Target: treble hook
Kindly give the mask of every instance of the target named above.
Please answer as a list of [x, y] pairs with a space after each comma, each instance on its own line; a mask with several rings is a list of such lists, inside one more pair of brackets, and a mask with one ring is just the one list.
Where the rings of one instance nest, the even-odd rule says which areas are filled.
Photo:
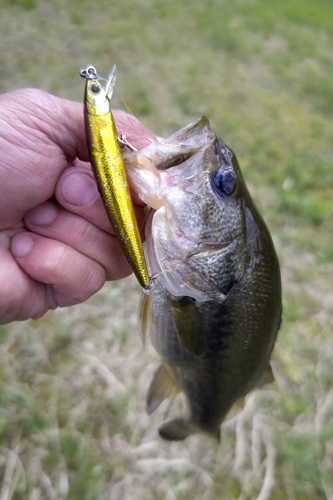
[[119, 137], [118, 135], [118, 140], [122, 146], [126, 146], [133, 151], [138, 151], [138, 149], [134, 147], [131, 143], [129, 143], [126, 137], [126, 135], [122, 134]]
[[94, 66], [90, 65], [87, 65], [86, 68], [80, 70], [80, 76], [83, 78], [89, 79], [90, 80], [99, 78], [97, 71]]

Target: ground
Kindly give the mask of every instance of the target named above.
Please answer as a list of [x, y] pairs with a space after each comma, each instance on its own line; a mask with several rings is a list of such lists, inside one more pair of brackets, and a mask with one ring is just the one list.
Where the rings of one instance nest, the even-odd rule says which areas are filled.
[[201, 436], [192, 436], [183, 443], [164, 443], [158, 438], [157, 427], [163, 419], [165, 405], [149, 418], [145, 412], [145, 393], [159, 360], [149, 343], [144, 350], [138, 333], [137, 310], [141, 292], [133, 277], [107, 286], [86, 304], [50, 313], [41, 319], [0, 327], [0, 500], [109, 499], [181, 500], [186, 499], [332, 500], [333, 496], [333, 340], [333, 244], [333, 167], [332, 162], [333, 142], [333, 6], [330, 0], [235, 0], [193, 0], [90, 1], [84, 0], [0, 0], [0, 92], [31, 85], [72, 100], [83, 100], [83, 85], [78, 69], [91, 62], [105, 76], [115, 62], [119, 75], [112, 106], [132, 112], [157, 134], [165, 137], [203, 114], [209, 118], [214, 131], [235, 151], [252, 194], [271, 231], [282, 267], [284, 312], [282, 326], [271, 361], [276, 382], [249, 396], [241, 413], [233, 414], [222, 427], [221, 445]]

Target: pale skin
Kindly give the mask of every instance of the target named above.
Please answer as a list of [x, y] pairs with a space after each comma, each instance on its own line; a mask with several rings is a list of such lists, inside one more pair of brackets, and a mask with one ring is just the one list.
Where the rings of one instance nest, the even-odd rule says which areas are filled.
[[[0, 324], [8, 323], [15, 320], [36, 319], [42, 316], [50, 309], [73, 305], [84, 301], [98, 291], [107, 280], [116, 280], [129, 275], [131, 271], [115, 236], [102, 204], [88, 159], [83, 120], [83, 104], [67, 101], [35, 89], [26, 89], [0, 95]], [[129, 142], [140, 150], [156, 137], [132, 116], [120, 111], [114, 111], [118, 135], [124, 134]], [[144, 219], [144, 207], [134, 195], [137, 218], [141, 226]]]

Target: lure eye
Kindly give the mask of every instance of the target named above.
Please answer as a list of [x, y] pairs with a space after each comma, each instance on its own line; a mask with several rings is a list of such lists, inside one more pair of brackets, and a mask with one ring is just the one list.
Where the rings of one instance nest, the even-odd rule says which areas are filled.
[[234, 172], [232, 170], [221, 168], [214, 173], [211, 179], [212, 185], [214, 189], [217, 193], [221, 195], [228, 196], [232, 195], [236, 191], [237, 183], [237, 178]]
[[101, 89], [100, 89], [99, 85], [95, 84], [91, 84], [89, 88], [90, 88], [91, 92], [95, 93], [93, 94], [97, 94], [99, 93]]

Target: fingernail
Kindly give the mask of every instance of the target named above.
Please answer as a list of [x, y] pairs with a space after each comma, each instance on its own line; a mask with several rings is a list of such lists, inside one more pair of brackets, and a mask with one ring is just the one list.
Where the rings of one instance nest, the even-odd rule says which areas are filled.
[[11, 251], [14, 257], [17, 258], [21, 258], [26, 256], [31, 250], [33, 246], [33, 240], [30, 235], [24, 234], [20, 234], [16, 236], [12, 239], [11, 246]]
[[73, 173], [63, 179], [61, 186], [61, 191], [62, 195], [66, 202], [72, 205], [80, 206], [84, 206], [89, 204], [98, 194], [96, 183], [93, 178], [86, 174], [80, 173]]
[[26, 215], [25, 220], [27, 222], [34, 225], [47, 225], [53, 222], [56, 218], [58, 214], [58, 209], [54, 203], [50, 202], [46, 202], [32, 210]]

